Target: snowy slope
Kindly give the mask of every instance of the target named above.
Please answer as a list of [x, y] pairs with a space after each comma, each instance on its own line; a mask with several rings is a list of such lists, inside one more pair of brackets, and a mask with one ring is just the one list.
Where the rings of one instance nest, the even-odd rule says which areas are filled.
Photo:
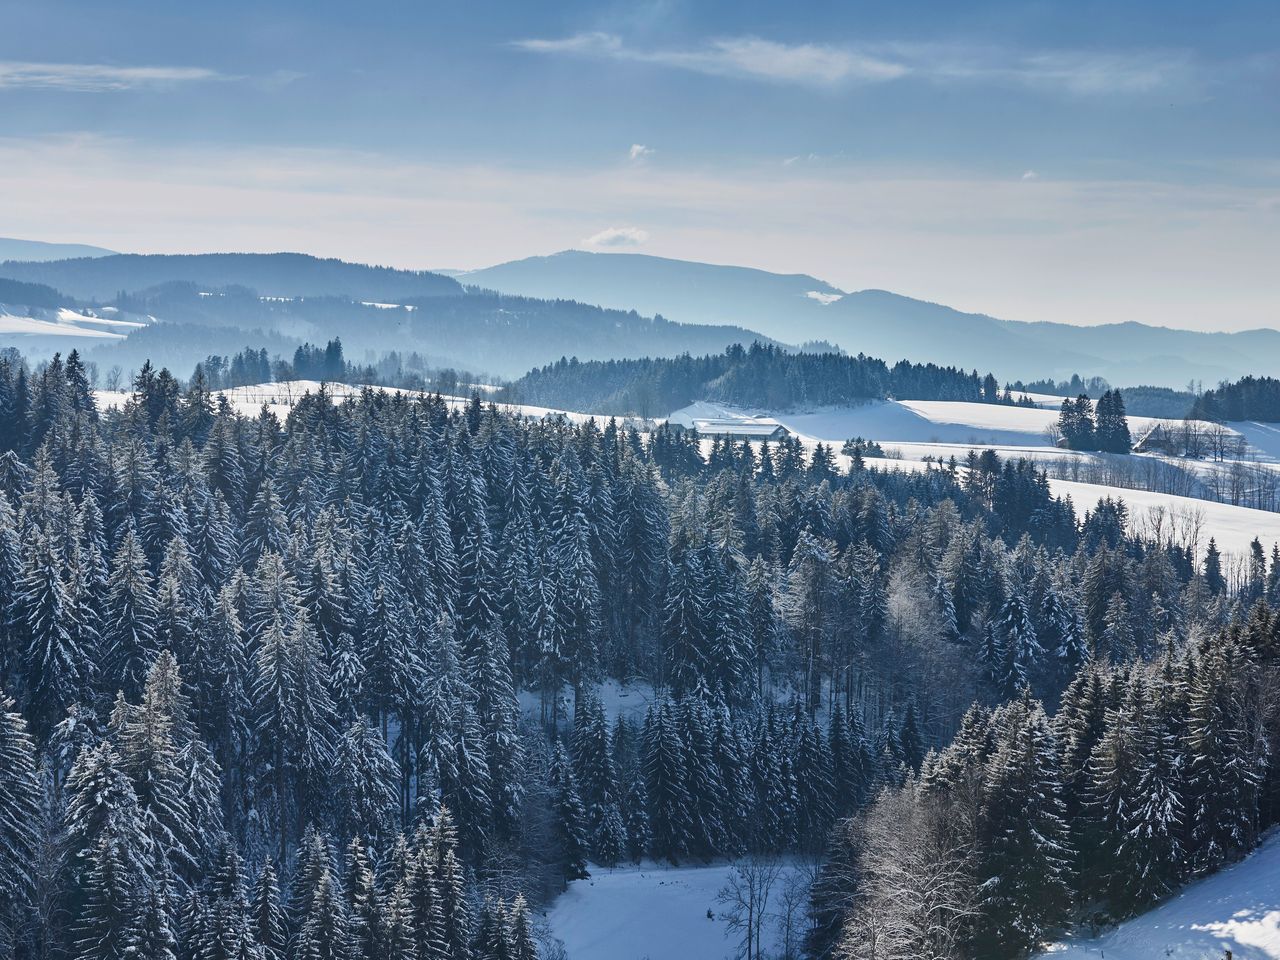
[[[547, 917], [552, 934], [563, 942], [568, 960], [723, 960], [736, 955], [737, 935], [729, 931], [715, 897], [734, 869], [729, 865], [673, 868], [649, 864], [638, 867], [627, 866], [611, 870], [593, 866], [591, 879], [573, 882], [552, 906]], [[770, 922], [763, 942], [771, 949], [778, 933], [777, 921]], [[775, 911], [784, 880], [781, 876], [775, 885], [767, 912]], [[708, 919], [706, 911], [711, 910], [716, 919]]]
[[[822, 408], [808, 412], [767, 414], [800, 436], [839, 444], [854, 436], [897, 443], [937, 443], [985, 446], [1051, 447], [1045, 431], [1059, 420], [1057, 406], [1026, 407], [958, 401], [880, 400], [853, 406]], [[702, 400], [670, 415], [672, 421], [681, 422], [694, 418], [749, 418], [760, 413]], [[1151, 418], [1128, 417], [1130, 431], [1139, 438], [1158, 421]]]
[[1096, 504], [1100, 497], [1122, 498], [1129, 509], [1131, 525], [1143, 523], [1153, 510], [1163, 510], [1168, 517], [1179, 518], [1198, 517], [1201, 521], [1198, 543], [1201, 552], [1211, 537], [1215, 538], [1220, 549], [1225, 553], [1242, 555], [1248, 551], [1250, 542], [1257, 536], [1269, 551], [1270, 545], [1280, 541], [1280, 513], [1276, 513], [1186, 497], [1065, 480], [1049, 479], [1049, 485], [1056, 496], [1070, 495], [1079, 515]]
[[0, 304], [0, 335], [77, 337], [110, 340], [124, 339], [127, 334], [146, 325], [145, 323], [100, 316], [90, 312], [80, 312], [66, 308], [30, 308]]
[[1235, 960], [1280, 960], [1280, 834], [1276, 834], [1243, 862], [1189, 887], [1169, 901], [1096, 939], [1068, 941], [1054, 946], [1040, 956], [1046, 960], [1218, 960], [1230, 949]]

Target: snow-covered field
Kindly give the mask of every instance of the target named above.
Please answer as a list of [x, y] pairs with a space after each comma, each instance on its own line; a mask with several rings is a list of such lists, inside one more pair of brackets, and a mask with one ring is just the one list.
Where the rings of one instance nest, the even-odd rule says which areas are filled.
[[0, 335], [81, 337], [108, 340], [120, 340], [134, 330], [146, 325], [145, 323], [104, 317], [65, 308], [55, 309], [35, 309], [30, 316], [24, 307], [22, 314], [10, 312], [4, 305], [0, 305]]
[[1150, 525], [1154, 511], [1163, 511], [1165, 515], [1165, 530], [1189, 530], [1191, 525], [1198, 526], [1198, 554], [1203, 551], [1210, 537], [1215, 538], [1218, 546], [1224, 553], [1244, 554], [1255, 537], [1259, 538], [1269, 552], [1270, 545], [1280, 541], [1280, 514], [1187, 497], [1064, 480], [1049, 479], [1050, 486], [1056, 496], [1070, 495], [1079, 515], [1091, 508], [1103, 497], [1122, 498], [1128, 507], [1131, 523]]
[[1175, 898], [1095, 939], [1073, 940], [1056, 945], [1040, 956], [1046, 960], [1221, 960], [1229, 949], [1234, 960], [1280, 960], [1280, 834], [1274, 834], [1245, 861], [1184, 889]]
[[[553, 904], [547, 916], [551, 934], [563, 942], [568, 960], [726, 960], [737, 955], [738, 934], [729, 930], [716, 895], [730, 877], [733, 866], [673, 867], [648, 864], [609, 869], [592, 866], [592, 878], [574, 882]], [[795, 868], [785, 868], [774, 885], [765, 915], [779, 911], [782, 890]], [[771, 955], [781, 929], [777, 917], [768, 917], [762, 943]]]

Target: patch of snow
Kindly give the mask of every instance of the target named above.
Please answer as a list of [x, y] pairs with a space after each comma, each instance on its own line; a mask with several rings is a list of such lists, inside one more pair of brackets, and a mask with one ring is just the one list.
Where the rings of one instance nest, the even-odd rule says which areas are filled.
[[57, 322], [72, 325], [90, 324], [118, 328], [136, 329], [146, 326], [146, 323], [101, 317], [90, 314], [81, 313], [67, 308], [60, 308], [57, 312]]
[[[724, 960], [738, 955], [739, 934], [729, 929], [716, 898], [734, 869], [726, 864], [696, 867], [674, 867], [646, 864], [612, 869], [590, 866], [591, 878], [574, 882], [553, 904], [547, 917], [551, 933], [564, 943], [567, 960]], [[783, 883], [797, 868], [785, 867], [774, 886], [766, 914], [776, 909]], [[762, 942], [771, 952], [778, 935], [778, 922], [772, 918], [767, 920]]]
[[391, 303], [361, 301], [362, 306], [372, 307], [382, 309], [403, 309], [409, 311], [413, 311], [417, 307]]
[[1244, 861], [1190, 886], [1166, 902], [1096, 938], [1067, 940], [1052, 946], [1040, 956], [1046, 960], [1215, 960], [1231, 950], [1234, 960], [1280, 960], [1280, 834], [1274, 834]]
[[[124, 334], [59, 319], [49, 320], [0, 312], [0, 334], [11, 335], [27, 335], [81, 337], [114, 340], [124, 339]], [[120, 321], [97, 320], [97, 322], [105, 324], [124, 323]], [[94, 319], [76, 315], [80, 320], [90, 322]], [[135, 324], [123, 324], [131, 327]]]

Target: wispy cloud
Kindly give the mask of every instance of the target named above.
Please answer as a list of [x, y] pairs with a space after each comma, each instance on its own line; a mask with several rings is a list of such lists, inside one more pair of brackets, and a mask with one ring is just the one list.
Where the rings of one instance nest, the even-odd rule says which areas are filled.
[[641, 161], [653, 155], [656, 152], [651, 148], [642, 144], [632, 144], [629, 151], [629, 158], [633, 161]]
[[609, 227], [583, 240], [584, 245], [595, 247], [612, 247], [637, 246], [646, 242], [649, 238], [649, 233], [642, 229], [631, 226]]
[[908, 46], [896, 47], [900, 56], [914, 64], [917, 71], [943, 81], [966, 81], [995, 83], [1064, 92], [1075, 95], [1141, 94], [1174, 86], [1185, 86], [1195, 81], [1196, 67], [1189, 55], [1176, 51], [1135, 50], [1119, 52], [1102, 52], [1059, 50], [1019, 54], [1001, 50], [942, 45]]
[[20, 61], [0, 61], [0, 89], [32, 88], [81, 92], [114, 92], [147, 87], [161, 87], [190, 82], [223, 79], [224, 75], [208, 69], [196, 67], [152, 66], [120, 66], [103, 64], [44, 63]]
[[1173, 86], [1185, 86], [1194, 81], [1196, 70], [1190, 56], [1178, 51], [1133, 51], [1101, 52], [1061, 50], [1023, 52], [949, 44], [886, 43], [858, 46], [817, 43], [788, 44], [752, 36], [713, 39], [691, 47], [637, 47], [613, 33], [585, 32], [558, 39], [525, 39], [514, 41], [514, 47], [534, 53], [652, 64], [710, 75], [823, 87], [852, 83], [883, 83], [909, 78], [939, 83], [971, 82], [1023, 87], [1083, 96], [1144, 93]]
[[1038, 172], [1032, 169], [1029, 169], [1024, 171], [1021, 177], [1021, 181], [1032, 181], [1039, 178]]
[[516, 41], [514, 45], [530, 52], [604, 58], [665, 66], [716, 76], [735, 77], [813, 85], [830, 85], [848, 81], [878, 82], [897, 78], [908, 70], [905, 66], [849, 49], [813, 43], [787, 44], [751, 36], [716, 39], [692, 48], [640, 48], [629, 46], [617, 35], [592, 31], [558, 39], [528, 39]]

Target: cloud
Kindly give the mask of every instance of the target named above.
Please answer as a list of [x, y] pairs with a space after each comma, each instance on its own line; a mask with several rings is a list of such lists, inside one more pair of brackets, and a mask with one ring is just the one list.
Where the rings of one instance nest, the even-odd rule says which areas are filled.
[[209, 69], [194, 67], [148, 66], [125, 67], [103, 64], [42, 63], [18, 61], [0, 61], [0, 89], [31, 88], [83, 92], [114, 92], [146, 87], [168, 86], [181, 83], [224, 79], [223, 75]]
[[643, 160], [651, 156], [656, 152], [652, 149], [642, 144], [632, 144], [629, 151], [629, 158], [633, 161], [638, 161]]
[[1069, 50], [1012, 51], [1000, 48], [941, 43], [929, 44], [898, 43], [889, 45], [886, 51], [909, 66], [913, 74], [941, 83], [966, 82], [1021, 87], [1078, 96], [1138, 95], [1172, 87], [1193, 88], [1199, 84], [1199, 70], [1190, 56], [1180, 51], [1138, 49], [1108, 52]]
[[547, 54], [563, 54], [660, 65], [709, 75], [823, 86], [849, 81], [876, 82], [895, 79], [907, 72], [907, 67], [850, 49], [813, 43], [786, 44], [751, 36], [715, 39], [694, 48], [641, 49], [629, 46], [617, 35], [592, 31], [560, 39], [528, 39], [515, 41], [515, 46], [526, 51]]
[[1061, 50], [1023, 52], [958, 44], [885, 43], [862, 46], [810, 43], [788, 44], [753, 36], [712, 39], [690, 47], [636, 47], [613, 33], [585, 32], [558, 39], [521, 39], [512, 46], [535, 53], [652, 64], [709, 75], [822, 87], [851, 83], [874, 84], [913, 78], [942, 85], [959, 81], [1029, 88], [1080, 96], [1138, 95], [1172, 87], [1195, 87], [1198, 83], [1198, 67], [1188, 55], [1180, 51], [1134, 50], [1104, 52]]
[[596, 247], [612, 247], [637, 246], [646, 242], [649, 238], [649, 233], [642, 229], [629, 226], [624, 227], [609, 227], [583, 240], [584, 245]]
[[1039, 174], [1035, 170], [1027, 169], [1021, 176], [1021, 180], [1026, 181], [1031, 181], [1039, 178]]

